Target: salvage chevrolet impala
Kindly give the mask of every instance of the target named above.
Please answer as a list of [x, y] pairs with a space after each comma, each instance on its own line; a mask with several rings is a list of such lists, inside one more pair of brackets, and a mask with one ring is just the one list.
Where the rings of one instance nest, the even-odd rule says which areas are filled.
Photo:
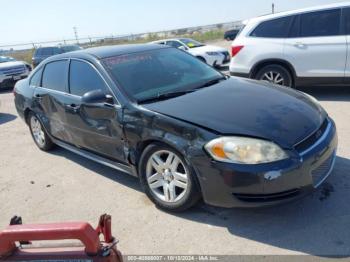
[[288, 201], [301, 197], [320, 186], [331, 173], [336, 156], [337, 140], [335, 124], [314, 98], [298, 91], [268, 83], [225, 76], [208, 65], [183, 51], [171, 47], [148, 44], [94, 48], [55, 56], [46, 60], [37, 67], [28, 79], [19, 81], [15, 88], [15, 102], [18, 113], [28, 125], [36, 145], [42, 150], [47, 151], [57, 145], [105, 165], [138, 177], [145, 192], [156, 205], [165, 210], [181, 211], [193, 206], [201, 197], [208, 204], [225, 207], [249, 207], [270, 205]]

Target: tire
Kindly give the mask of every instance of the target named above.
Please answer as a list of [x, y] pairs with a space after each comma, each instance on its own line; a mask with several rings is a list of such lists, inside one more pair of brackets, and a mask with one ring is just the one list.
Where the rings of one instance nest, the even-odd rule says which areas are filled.
[[180, 212], [188, 209], [197, 203], [200, 198], [200, 193], [198, 181], [193, 169], [186, 160], [180, 153], [168, 146], [156, 143], [148, 146], [142, 154], [139, 164], [139, 173], [140, 181], [144, 191], [154, 204], [162, 210], [174, 212]]
[[255, 79], [265, 81], [271, 82], [271, 83], [292, 88], [293, 88], [293, 80], [292, 76], [288, 70], [284, 67], [280, 65], [274, 64], [272, 65], [268, 65], [259, 70], [257, 74], [256, 75]]
[[29, 112], [28, 117], [28, 123], [31, 134], [34, 141], [38, 148], [44, 151], [48, 151], [52, 149], [54, 146], [54, 144], [50, 138], [47, 134], [40, 121], [38, 117], [33, 112]]

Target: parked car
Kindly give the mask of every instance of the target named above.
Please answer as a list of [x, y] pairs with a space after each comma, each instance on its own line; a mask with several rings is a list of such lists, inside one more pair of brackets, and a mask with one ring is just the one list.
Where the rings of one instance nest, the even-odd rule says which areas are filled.
[[51, 56], [63, 53], [80, 50], [82, 49], [80, 46], [76, 45], [59, 45], [61, 46], [47, 47], [41, 47], [36, 49], [32, 58], [32, 63], [34, 67], [38, 66], [43, 60]]
[[331, 173], [336, 156], [337, 140], [335, 124], [315, 98], [298, 91], [262, 82], [226, 76], [188, 53], [166, 46], [145, 44], [94, 48], [55, 56], [47, 59], [36, 68], [30, 78], [17, 83], [15, 89], [15, 103], [18, 113], [28, 124], [35, 143], [43, 151], [51, 150], [55, 144], [100, 163], [138, 177], [147, 195], [159, 207], [167, 210], [181, 211], [193, 206], [201, 196], [207, 204], [226, 207], [247, 207], [272, 205], [301, 197], [319, 187]]
[[238, 29], [232, 29], [234, 30], [229, 30], [224, 33], [224, 39], [228, 41], [230, 41], [234, 40], [237, 36], [240, 30]]
[[25, 62], [19, 61], [11, 57], [5, 56], [0, 56], [0, 88], [6, 88], [13, 87], [15, 83], [19, 80], [27, 77], [32, 69], [30, 65]]
[[191, 54], [201, 60], [212, 66], [223, 66], [227, 65], [230, 61], [230, 55], [227, 49], [215, 46], [206, 45], [195, 40], [187, 38], [175, 38], [173, 39], [168, 39], [151, 42], [154, 44], [161, 44], [171, 46], [185, 51]]
[[347, 43], [347, 39], [350, 32], [350, 7], [348, 2], [329, 5], [286, 12], [255, 18], [245, 22], [245, 27], [232, 43], [232, 58], [230, 66], [230, 71], [232, 75], [263, 80], [290, 87], [312, 85], [348, 85], [350, 81], [350, 63], [348, 59], [350, 53]]
[[77, 45], [60, 45], [61, 53], [73, 52], [74, 51], [82, 50], [83, 48]]

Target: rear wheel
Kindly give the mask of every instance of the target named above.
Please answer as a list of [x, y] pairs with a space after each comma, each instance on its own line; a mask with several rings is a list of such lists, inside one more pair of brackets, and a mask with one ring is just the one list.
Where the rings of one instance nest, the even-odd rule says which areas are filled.
[[38, 118], [34, 113], [30, 112], [28, 115], [28, 122], [32, 137], [33, 137], [34, 141], [39, 148], [40, 149], [44, 151], [48, 151], [54, 147], [54, 144], [47, 134]]
[[194, 172], [185, 159], [178, 152], [167, 146], [159, 144], [152, 144], [145, 149], [140, 160], [139, 172], [141, 183], [148, 197], [160, 208], [169, 211], [178, 212], [183, 211], [193, 206], [199, 200], [200, 196], [199, 189]]
[[259, 70], [255, 78], [258, 80], [266, 81], [277, 85], [285, 86], [289, 87], [293, 87], [293, 80], [291, 75], [289, 71], [284, 67], [280, 65], [268, 65]]

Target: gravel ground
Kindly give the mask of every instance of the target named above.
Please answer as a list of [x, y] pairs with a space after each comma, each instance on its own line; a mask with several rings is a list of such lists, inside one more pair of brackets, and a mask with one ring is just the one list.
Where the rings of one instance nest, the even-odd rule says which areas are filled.
[[91, 161], [59, 148], [47, 154], [37, 149], [24, 122], [18, 117], [14, 106], [12, 93], [8, 91], [0, 92], [0, 228], [5, 227], [13, 215], [21, 215], [25, 223], [82, 220], [88, 221], [95, 225], [100, 214], [109, 213], [113, 218], [113, 233], [120, 241], [119, 247], [124, 254], [249, 254], [260, 255], [279, 254], [350, 255], [350, 143], [350, 90], [343, 88], [313, 88], [304, 90], [318, 98], [337, 124], [339, 139], [338, 157], [333, 174], [321, 188], [306, 198], [286, 205], [264, 209], [226, 209], [211, 207], [201, 203], [194, 208], [182, 214], [171, 214], [160, 211], [152, 204], [142, 192], [137, 179]]

